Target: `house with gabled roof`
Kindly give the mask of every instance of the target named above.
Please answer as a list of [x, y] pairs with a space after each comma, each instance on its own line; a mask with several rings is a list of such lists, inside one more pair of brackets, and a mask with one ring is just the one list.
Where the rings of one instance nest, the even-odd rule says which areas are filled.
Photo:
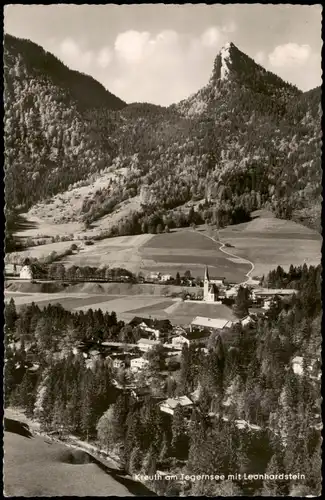
[[159, 405], [162, 412], [167, 413], [171, 415], [173, 415], [176, 408], [176, 407], [180, 405], [183, 408], [187, 410], [191, 410], [194, 406], [194, 404], [192, 400], [186, 396], [179, 396], [181, 397], [173, 398], [169, 398], [164, 401]]
[[152, 349], [152, 348], [161, 343], [157, 340], [153, 340], [144, 338], [141, 338], [137, 343], [137, 345], [141, 351], [146, 352]]

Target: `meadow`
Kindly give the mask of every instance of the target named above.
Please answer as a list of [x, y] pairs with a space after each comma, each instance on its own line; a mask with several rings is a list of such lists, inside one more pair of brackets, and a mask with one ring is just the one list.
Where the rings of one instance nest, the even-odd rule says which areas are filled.
[[205, 266], [209, 266], [210, 277], [224, 277], [231, 282], [237, 282], [244, 281], [246, 274], [250, 269], [250, 265], [237, 259], [231, 258], [219, 249], [220, 244], [210, 239], [203, 232], [184, 229], [164, 234], [160, 234], [156, 235], [140, 247], [139, 251], [142, 255], [145, 270], [150, 271], [158, 271], [175, 275], [178, 271], [181, 275], [188, 269], [194, 277], [203, 277]]
[[252, 221], [234, 226], [230, 226], [219, 231], [219, 236], [222, 241], [231, 244], [232, 248], [227, 249], [236, 256], [246, 258], [253, 262], [255, 267], [252, 276], [260, 276], [265, 275], [270, 271], [281, 265], [287, 271], [291, 264], [295, 266], [303, 265], [305, 263], [308, 265], [318, 265], [321, 261], [321, 254], [322, 240], [320, 235], [316, 232], [292, 221], [282, 220], [276, 218], [267, 211], [261, 211], [256, 214]]
[[128, 477], [118, 470], [110, 461], [96, 458], [83, 450], [66, 446], [61, 443], [50, 440], [46, 436], [35, 435], [30, 432], [26, 433], [26, 425], [19, 421], [10, 419], [11, 412], [6, 410], [5, 426], [11, 431], [4, 431], [4, 447], [5, 451], [4, 464], [4, 492], [7, 497], [19, 496], [23, 497], [92, 496], [119, 496], [123, 497], [134, 496], [146, 496], [150, 493], [144, 486]]
[[[123, 267], [135, 273], [159, 272], [176, 276], [177, 271], [182, 275], [189, 270], [194, 278], [203, 277], [205, 265], [209, 265], [210, 277], [225, 277], [228, 281], [239, 283], [246, 280], [246, 274], [251, 270], [251, 266], [245, 259], [251, 261], [255, 266], [252, 276], [262, 276], [279, 265], [286, 269], [292, 264], [296, 266], [304, 263], [316, 265], [320, 262], [321, 248], [321, 236], [314, 231], [292, 221], [278, 219], [264, 209], [253, 214], [253, 219], [249, 222], [227, 227], [218, 231], [207, 231], [206, 226], [199, 227], [195, 230], [189, 229], [179, 229], [166, 233], [153, 235], [148, 234], [111, 238], [99, 241], [95, 241], [93, 245], [87, 246], [84, 241], [77, 240], [78, 250], [61, 261], [68, 267], [72, 265], [81, 266], [96, 266]], [[16, 254], [22, 257], [44, 257], [54, 251], [59, 253], [71, 247], [71, 242], [60, 242], [30, 248]], [[224, 247], [220, 250], [221, 243], [229, 245]]]
[[91, 308], [92, 310], [100, 309], [103, 313], [115, 311], [118, 319], [127, 323], [132, 320], [135, 316], [140, 316], [145, 318], [168, 319], [174, 325], [189, 325], [196, 316], [204, 316], [214, 318], [222, 318], [230, 320], [234, 319], [231, 309], [226, 306], [219, 304], [215, 304], [184, 302], [180, 299], [161, 296], [147, 295], [95, 295], [83, 293], [76, 294], [70, 293], [65, 293], [47, 294], [41, 293], [21, 294], [18, 292], [5, 291], [5, 303], [13, 297], [18, 311], [25, 306], [33, 302], [41, 308], [43, 308], [50, 304], [53, 305], [59, 304], [71, 311], [86, 311]]

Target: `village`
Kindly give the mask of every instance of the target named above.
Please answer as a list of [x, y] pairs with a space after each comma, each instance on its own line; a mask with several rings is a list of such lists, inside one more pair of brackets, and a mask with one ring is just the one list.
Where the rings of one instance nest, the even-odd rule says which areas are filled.
[[[206, 355], [209, 351], [209, 343], [214, 336], [227, 337], [227, 332], [237, 325], [243, 328], [248, 328], [256, 323], [260, 317], [266, 316], [277, 298], [286, 299], [297, 293], [296, 289], [272, 289], [262, 288], [250, 281], [246, 284], [232, 286], [226, 285], [224, 278], [210, 278], [208, 268], [206, 266], [203, 282], [203, 296], [201, 300], [184, 299], [184, 303], [200, 304], [205, 303], [219, 305], [224, 303], [233, 304], [238, 294], [239, 288], [248, 290], [249, 302], [248, 314], [243, 317], [231, 320], [222, 317], [216, 318], [197, 316], [187, 325], [172, 325], [168, 319], [161, 320], [149, 317], [136, 316], [130, 321], [128, 327], [136, 329], [139, 338], [135, 343], [106, 341], [93, 343], [92, 341], [84, 342], [73, 348], [74, 355], [81, 351], [86, 359], [86, 366], [91, 367], [99, 358], [104, 358], [111, 367], [114, 375], [114, 384], [118, 389], [131, 394], [136, 400], [142, 400], [147, 396], [154, 397], [160, 406], [160, 410], [166, 414], [173, 415], [175, 408], [179, 405], [190, 414], [195, 404], [197, 396], [194, 392], [191, 398], [185, 395], [166, 398], [160, 397], [159, 387], [153, 390], [152, 385], [153, 378], [159, 379], [162, 388], [167, 378], [177, 374], [180, 368], [182, 352], [184, 347], [198, 349]], [[300, 370], [295, 360], [295, 371]]]

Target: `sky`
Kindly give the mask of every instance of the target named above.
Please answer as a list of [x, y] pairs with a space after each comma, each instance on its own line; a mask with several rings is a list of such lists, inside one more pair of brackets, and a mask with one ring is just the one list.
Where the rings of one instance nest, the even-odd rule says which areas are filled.
[[175, 5], [153, 4], [129, 5], [68, 5], [64, 4], [42, 5], [15, 5], [4, 6], [4, 32], [18, 37], [29, 39], [55, 55], [69, 67], [92, 76], [101, 83], [111, 92], [127, 102], [149, 102], [162, 105], [168, 105], [186, 98], [208, 83], [217, 53], [226, 42], [232, 42], [241, 50], [267, 69], [305, 91], [321, 85], [321, 21], [322, 5], [277, 5], [245, 4], [213, 5], [195, 4]]

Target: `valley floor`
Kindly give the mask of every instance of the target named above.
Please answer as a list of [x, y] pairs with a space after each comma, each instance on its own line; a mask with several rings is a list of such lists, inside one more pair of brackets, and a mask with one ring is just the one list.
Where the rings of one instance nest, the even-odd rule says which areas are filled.
[[[253, 218], [250, 222], [227, 227], [218, 231], [207, 230], [206, 226], [200, 226], [194, 231], [188, 228], [175, 230], [169, 233], [153, 235], [147, 234], [118, 237], [95, 241], [93, 245], [87, 246], [83, 240], [75, 239], [78, 250], [68, 257], [64, 257], [61, 261], [65, 266], [99, 266], [123, 267], [134, 273], [158, 272], [175, 276], [177, 272], [184, 274], [188, 269], [194, 277], [202, 276], [206, 265], [209, 266], [211, 276], [223, 276], [231, 282], [241, 283], [247, 279], [247, 273], [251, 277], [264, 275], [279, 265], [287, 271], [291, 264], [295, 266], [304, 265], [317, 265], [321, 259], [321, 236], [314, 231], [292, 221], [276, 219], [270, 212], [262, 210], [253, 214]], [[54, 251], [59, 254], [69, 249], [73, 241], [67, 241], [32, 247], [17, 253], [17, 257], [44, 257]], [[40, 233], [42, 225], [21, 233], [35, 237]], [[66, 232], [65, 224], [55, 226]], [[46, 235], [51, 236], [56, 233], [51, 233]], [[76, 239], [78, 234], [72, 234]]]

